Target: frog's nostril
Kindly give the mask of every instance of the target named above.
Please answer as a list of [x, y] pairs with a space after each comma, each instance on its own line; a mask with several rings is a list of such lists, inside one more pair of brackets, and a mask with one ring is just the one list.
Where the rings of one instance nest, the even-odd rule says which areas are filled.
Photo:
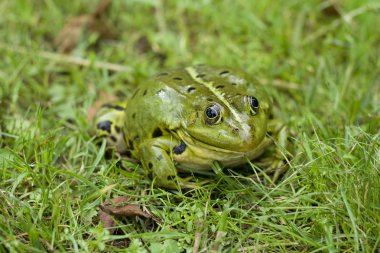
[[239, 132], [239, 128], [235, 127], [233, 129], [234, 132]]

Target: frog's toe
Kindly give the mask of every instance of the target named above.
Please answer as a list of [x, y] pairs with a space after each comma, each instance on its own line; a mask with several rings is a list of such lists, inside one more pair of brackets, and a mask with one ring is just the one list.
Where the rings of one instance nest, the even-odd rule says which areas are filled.
[[179, 178], [179, 181], [181, 188], [193, 189], [198, 188], [207, 184], [211, 182], [213, 180], [206, 179], [198, 180], [195, 182], [190, 181], [195, 179], [193, 178], [195, 177], [188, 177], [184, 178]]
[[282, 174], [287, 171], [288, 167], [288, 166], [284, 160], [280, 159], [276, 159], [272, 157], [269, 157], [262, 159], [255, 164], [264, 169], [262, 171], [257, 174], [253, 175], [252, 178], [257, 179], [257, 175], [261, 178], [263, 176], [266, 178], [270, 178], [271, 182], [273, 184], [280, 178]]
[[287, 170], [287, 166], [283, 160], [275, 160], [270, 167], [270, 171], [273, 171], [272, 179], [272, 183], [275, 184], [276, 182], [283, 173]]
[[197, 184], [199, 183], [191, 182], [180, 182], [180, 187], [183, 189], [195, 189], [200, 187], [202, 185]]

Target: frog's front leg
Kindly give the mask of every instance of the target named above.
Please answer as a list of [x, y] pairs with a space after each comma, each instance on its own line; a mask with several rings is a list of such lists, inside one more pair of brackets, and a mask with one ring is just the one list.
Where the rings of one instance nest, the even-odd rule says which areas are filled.
[[177, 170], [174, 165], [171, 155], [172, 150], [177, 150], [183, 148], [183, 142], [176, 140], [169, 136], [160, 137], [149, 139], [141, 143], [139, 148], [140, 152], [140, 160], [144, 168], [145, 169], [152, 173], [154, 182], [156, 185], [167, 188], [175, 189], [179, 187], [182, 188], [195, 188], [198, 186], [196, 184], [179, 177], [177, 174]]
[[291, 144], [288, 139], [289, 135], [288, 127], [281, 122], [277, 120], [271, 120], [268, 126], [268, 133], [270, 133], [269, 139], [275, 144], [275, 148], [274, 153], [272, 156], [265, 158], [264, 163], [268, 164], [268, 168], [265, 171], [265, 173], [273, 173], [272, 182], [275, 183], [280, 176], [287, 170], [286, 162], [291, 155]]
[[275, 153], [274, 160], [271, 167], [275, 170], [273, 175], [272, 178], [272, 182], [275, 183], [280, 176], [287, 170], [287, 166], [285, 162], [291, 154], [289, 149], [290, 149], [289, 145], [290, 145], [288, 138], [289, 133], [288, 128], [284, 125], [276, 125], [274, 131], [274, 136], [273, 136], [275, 144]]

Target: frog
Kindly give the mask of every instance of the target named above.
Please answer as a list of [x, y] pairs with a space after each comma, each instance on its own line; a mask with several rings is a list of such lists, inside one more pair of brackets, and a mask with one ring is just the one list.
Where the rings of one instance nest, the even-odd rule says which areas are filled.
[[[118, 153], [127, 155], [139, 161], [156, 186], [168, 188], [195, 188], [200, 185], [196, 182], [191, 182], [191, 177], [184, 178], [179, 176], [179, 172], [189, 172], [194, 174], [212, 171], [215, 161], [223, 167], [238, 167], [263, 155], [264, 151], [277, 140], [272, 136], [277, 136], [283, 147], [285, 136], [283, 126], [272, 119], [272, 103], [264, 88], [260, 85], [246, 72], [238, 68], [216, 67], [203, 64], [171, 69], [159, 73], [138, 84], [130, 98], [122, 102], [104, 104], [99, 111], [95, 121], [97, 136], [106, 139], [108, 147], [115, 149]], [[275, 170], [278, 177], [284, 170], [284, 161], [281, 150], [277, 150], [270, 169]], [[274, 131], [280, 134], [273, 135]]]

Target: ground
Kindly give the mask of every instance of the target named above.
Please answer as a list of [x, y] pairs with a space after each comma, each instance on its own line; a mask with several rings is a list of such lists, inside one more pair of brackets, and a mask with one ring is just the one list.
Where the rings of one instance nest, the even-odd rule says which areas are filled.
[[[378, 252], [380, 245], [380, 71], [380, 15], [380, 2], [359, 0], [325, 1], [320, 0], [258, 1], [186, 1], [113, 1], [111, 5], [91, 16], [95, 9], [94, 1], [2, 0], [0, 6], [0, 139], [0, 252], [43, 252], [62, 251], [77, 252], [122, 251], [128, 248], [129, 252], [348, 252]], [[215, 181], [192, 191], [168, 190], [154, 187], [138, 163], [119, 159], [116, 154], [105, 155], [104, 146], [96, 144], [88, 118], [94, 105], [103, 97], [124, 98], [145, 78], [163, 69], [199, 63], [243, 68], [267, 89], [277, 109], [275, 114], [293, 130], [294, 157], [289, 160], [289, 169], [275, 186], [248, 177], [260, 168], [254, 165], [235, 170], [215, 168]], [[139, 217], [117, 219], [118, 230], [112, 235], [99, 221], [99, 205], [118, 196], [129, 197], [131, 201], [151, 214], [154, 219]], [[67, 29], [78, 33], [57, 36], [71, 18], [87, 14]]]

